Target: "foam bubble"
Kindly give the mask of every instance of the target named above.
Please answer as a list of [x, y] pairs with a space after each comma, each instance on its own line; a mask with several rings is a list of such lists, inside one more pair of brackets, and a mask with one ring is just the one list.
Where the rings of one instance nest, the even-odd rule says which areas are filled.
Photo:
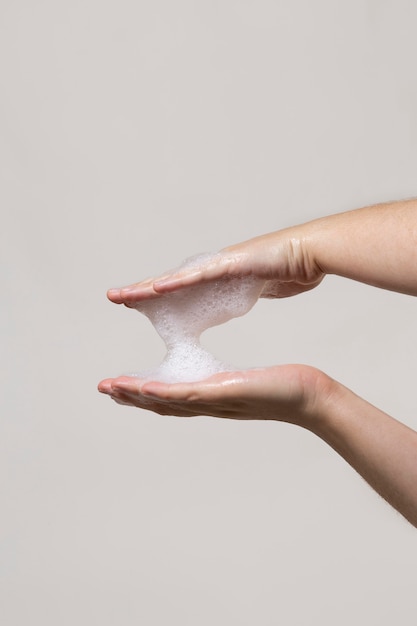
[[[148, 300], [137, 303], [134, 308], [147, 316], [165, 343], [167, 350], [165, 358], [157, 369], [140, 373], [136, 375], [144, 378], [166, 382], [191, 382], [203, 379], [222, 371], [234, 370], [235, 368], [217, 359], [200, 345], [200, 336], [208, 328], [224, 323], [233, 318], [244, 315], [253, 307], [261, 292], [264, 282], [251, 276], [247, 277], [235, 277], [225, 276], [218, 280], [209, 282], [186, 288]], [[215, 256], [206, 254], [188, 259], [179, 267], [197, 267]]]

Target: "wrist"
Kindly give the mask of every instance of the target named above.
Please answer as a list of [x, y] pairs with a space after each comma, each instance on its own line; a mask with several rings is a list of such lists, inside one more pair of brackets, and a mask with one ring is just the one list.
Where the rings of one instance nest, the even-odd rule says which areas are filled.
[[304, 395], [305, 399], [303, 412], [301, 414], [297, 424], [309, 430], [321, 438], [326, 439], [326, 433], [330, 431], [334, 425], [334, 421], [341, 406], [345, 401], [343, 395], [350, 392], [343, 385], [320, 370], [308, 367], [304, 373], [306, 391]]
[[[285, 396], [290, 400], [284, 404], [285, 412], [276, 410], [276, 383], [274, 383], [275, 392], [271, 394], [273, 401], [271, 412], [274, 420], [285, 421], [304, 428], [319, 436], [330, 426], [334, 412], [334, 407], [337, 407], [339, 395], [343, 386], [322, 371], [309, 365], [293, 364], [294, 365], [276, 366], [276, 380], [279, 384], [278, 391], [278, 398], [282, 393], [280, 388], [284, 383]], [[268, 397], [268, 393], [264, 392], [265, 397]]]
[[326, 243], [335, 235], [331, 233], [332, 225], [329, 223], [330, 219], [325, 217], [306, 223], [301, 226], [299, 235], [306, 266], [312, 274], [324, 276], [333, 272], [329, 264], [328, 256], [326, 253]]

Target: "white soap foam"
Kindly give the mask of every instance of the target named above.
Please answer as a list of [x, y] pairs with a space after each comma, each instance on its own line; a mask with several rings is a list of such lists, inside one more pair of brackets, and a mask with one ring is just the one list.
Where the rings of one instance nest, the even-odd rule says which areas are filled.
[[[186, 288], [135, 304], [134, 308], [148, 317], [165, 343], [168, 352], [163, 361], [157, 369], [140, 373], [136, 375], [144, 378], [166, 382], [191, 382], [203, 379], [222, 371], [234, 370], [235, 368], [218, 360], [200, 345], [200, 336], [206, 329], [247, 313], [254, 305], [260, 295], [264, 282], [251, 276], [247, 277], [234, 277], [226, 276], [221, 279]], [[197, 267], [215, 256], [205, 254], [186, 260], [180, 267]]]

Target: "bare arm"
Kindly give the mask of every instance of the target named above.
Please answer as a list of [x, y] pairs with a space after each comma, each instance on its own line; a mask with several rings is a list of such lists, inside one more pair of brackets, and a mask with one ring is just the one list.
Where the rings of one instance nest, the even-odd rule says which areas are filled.
[[329, 444], [383, 497], [417, 527], [417, 433], [373, 406], [336, 381], [317, 369], [302, 365], [284, 365], [263, 369], [223, 373], [200, 382], [171, 384], [144, 381], [136, 378], [124, 377], [102, 381], [99, 386], [100, 391], [109, 395], [119, 403], [146, 409], [162, 414], [189, 417], [197, 415], [208, 415], [219, 418], [275, 420], [288, 422], [309, 430]]
[[[376, 408], [318, 370], [300, 364], [235, 373], [226, 373], [198, 383], [173, 385], [150, 383], [130, 378], [105, 379], [98, 388], [120, 403], [148, 409], [160, 413], [184, 416], [203, 415], [241, 419], [271, 419], [290, 422], [308, 429], [325, 441], [367, 480], [370, 485], [417, 527], [417, 433]], [[141, 299], [162, 297], [164, 293], [228, 275], [255, 275], [265, 281], [262, 297], [277, 298], [290, 296], [316, 287], [327, 274], [334, 274], [390, 290], [417, 296], [417, 199], [364, 208], [319, 219], [302, 225], [268, 234], [224, 249], [207, 264], [197, 269], [176, 271], [123, 288], [110, 290], [107, 296], [114, 302], [130, 306]]]
[[417, 200], [383, 204], [334, 215], [306, 224], [305, 244], [307, 251], [324, 274], [335, 274], [382, 288], [417, 296]]
[[113, 302], [128, 305], [147, 298], [154, 298], [177, 289], [216, 279], [225, 275], [253, 275], [265, 280], [265, 288], [261, 296], [271, 298], [288, 297], [316, 287], [327, 274], [334, 274], [383, 288], [412, 295], [417, 295], [417, 199], [372, 206], [326, 217], [303, 224], [257, 237], [221, 250], [210, 262], [194, 270], [184, 269], [169, 272], [162, 276], [150, 278], [127, 287], [108, 290], [108, 296]]
[[417, 527], [417, 432], [391, 417], [355, 394], [339, 383], [334, 383], [334, 393], [325, 400], [326, 407], [314, 425], [313, 432], [324, 440], [350, 464], [380, 495], [396, 509], [412, 524]]

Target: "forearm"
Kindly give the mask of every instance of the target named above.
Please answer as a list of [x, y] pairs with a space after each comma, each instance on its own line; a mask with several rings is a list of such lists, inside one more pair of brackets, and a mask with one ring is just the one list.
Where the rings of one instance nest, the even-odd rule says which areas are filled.
[[383, 288], [412, 295], [417, 295], [417, 199], [372, 206], [319, 219], [305, 225], [305, 241], [308, 254], [312, 256], [312, 261], [326, 274], [334, 274]]
[[417, 432], [411, 429], [389, 416], [359, 397], [339, 383], [334, 382], [332, 392], [321, 402], [316, 419], [311, 422], [310, 430], [324, 440], [336, 451], [385, 499], [417, 528]]

